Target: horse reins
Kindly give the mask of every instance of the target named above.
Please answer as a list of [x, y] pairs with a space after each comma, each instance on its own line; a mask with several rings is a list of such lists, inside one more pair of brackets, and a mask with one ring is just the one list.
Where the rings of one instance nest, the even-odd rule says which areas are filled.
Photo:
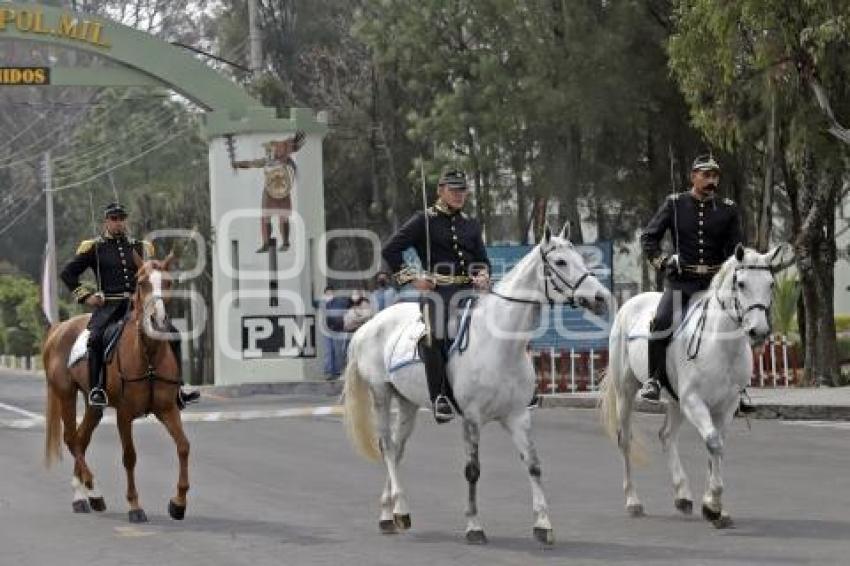
[[752, 303], [746, 309], [742, 309], [737, 290], [737, 272], [744, 270], [751, 270], [770, 271], [772, 275], [774, 271], [772, 266], [742, 265], [734, 268], [732, 280], [732, 287], [734, 295], [734, 305], [736, 317], [732, 315], [726, 305], [725, 301], [720, 298], [716, 289], [714, 294], [704, 299], [701, 306], [702, 310], [695, 331], [689, 340], [687, 350], [688, 360], [693, 360], [698, 356], [702, 340], [703, 331], [706, 323], [708, 306], [712, 298], [716, 299], [721, 308], [739, 328], [743, 324], [744, 316], [752, 310], [762, 310], [767, 318], [772, 307], [772, 301], [766, 305], [762, 303]]
[[[540, 252], [543, 264], [544, 276], [544, 293], [547, 301], [551, 308], [555, 305], [555, 300], [550, 293], [550, 286], [554, 291], [568, 296], [565, 303], [571, 306], [575, 306], [575, 291], [581, 286], [585, 279], [591, 277], [595, 277], [593, 273], [589, 271], [584, 272], [575, 283], [569, 282], [551, 263], [548, 258], [541, 245]], [[528, 299], [508, 296], [500, 293], [492, 289], [489, 293], [506, 301], [527, 304], [542, 305], [543, 301], [535, 299]], [[567, 295], [566, 290], [572, 291]], [[561, 285], [557, 284], [559, 280]]]
[[[140, 306], [140, 312], [138, 320], [136, 322], [138, 340], [143, 354], [144, 364], [148, 369], [140, 376], [132, 378], [128, 378], [124, 373], [121, 365], [120, 346], [116, 351], [116, 362], [122, 389], [122, 395], [125, 383], [135, 383], [141, 381], [147, 380], [149, 384], [149, 390], [150, 392], [148, 406], [145, 412], [147, 415], [151, 412], [154, 394], [154, 386], [156, 382], [160, 382], [172, 385], [180, 386], [185, 385], [181, 378], [176, 380], [161, 376], [156, 374], [155, 369], [151, 363], [151, 357], [146, 346], [143, 335], [142, 321], [146, 311], [148, 300], [145, 304]], [[140, 290], [137, 286], [133, 303], [137, 305], [142, 302], [141, 297]]]

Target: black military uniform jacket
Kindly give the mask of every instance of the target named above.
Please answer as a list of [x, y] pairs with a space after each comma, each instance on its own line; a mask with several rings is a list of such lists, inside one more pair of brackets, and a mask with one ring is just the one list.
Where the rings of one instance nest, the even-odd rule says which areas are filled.
[[154, 253], [153, 245], [149, 242], [125, 237], [114, 237], [103, 235], [94, 239], [81, 241], [74, 257], [61, 272], [60, 277], [78, 302], [82, 303], [96, 290], [85, 284], [80, 284], [80, 277], [87, 269], [91, 269], [95, 277], [100, 276], [99, 287], [107, 299], [128, 298], [135, 290], [135, 278], [137, 270], [132, 254], [134, 249], [140, 258], [153, 257]]
[[675, 275], [684, 278], [710, 278], [732, 254], [737, 244], [744, 242], [739, 208], [731, 199], [714, 197], [701, 201], [696, 198], [689, 191], [670, 195], [643, 231], [640, 240], [645, 255], [657, 270], [666, 258], [661, 252], [661, 243], [666, 231], [670, 230], [675, 252], [679, 257], [682, 273]]
[[[475, 275], [482, 270], [490, 271], [490, 264], [482, 238], [482, 231], [479, 223], [461, 211], [452, 212], [438, 204], [427, 209], [427, 213], [422, 211], [416, 213], [384, 244], [382, 252], [383, 257], [399, 282], [405, 282], [398, 277], [403, 268], [403, 251], [410, 247], [414, 247], [425, 270], [439, 276], [447, 276], [457, 278], [454, 284], [464, 284], [463, 280]], [[426, 218], [431, 242], [431, 265], [426, 266]]]

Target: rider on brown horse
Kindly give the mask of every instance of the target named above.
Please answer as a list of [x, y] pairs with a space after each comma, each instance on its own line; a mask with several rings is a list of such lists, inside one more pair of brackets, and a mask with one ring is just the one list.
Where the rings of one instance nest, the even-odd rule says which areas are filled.
[[[153, 245], [149, 242], [128, 237], [126, 227], [127, 212], [119, 203], [111, 203], [104, 208], [104, 232], [97, 238], [81, 242], [73, 259], [65, 266], [60, 276], [77, 301], [94, 308], [89, 324], [88, 357], [90, 383], [89, 404], [94, 407], [105, 407], [108, 403], [103, 380], [104, 332], [109, 324], [122, 319], [127, 312], [132, 295], [135, 290], [137, 266], [133, 256], [134, 252], [140, 258], [153, 255]], [[178, 405], [182, 407], [197, 400], [200, 394], [196, 391], [186, 393], [180, 389], [178, 395]], [[95, 273], [97, 284], [96, 290], [80, 282], [80, 277], [89, 268]], [[180, 361], [179, 342], [171, 341], [178, 361]]]

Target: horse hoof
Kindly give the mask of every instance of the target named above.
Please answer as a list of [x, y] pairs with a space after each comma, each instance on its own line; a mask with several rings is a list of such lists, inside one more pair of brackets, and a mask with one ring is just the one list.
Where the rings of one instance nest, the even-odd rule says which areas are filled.
[[74, 513], [91, 513], [91, 508], [88, 501], [83, 499], [73, 501], [72, 506]]
[[542, 544], [546, 545], [550, 545], [554, 544], [554, 534], [553, 529], [549, 528], [533, 527], [533, 534], [535, 539]]
[[105, 501], [103, 497], [97, 497], [93, 498], [91, 496], [88, 500], [92, 510], [98, 512], [102, 512], [106, 511], [106, 506]]
[[396, 534], [398, 531], [395, 521], [391, 519], [384, 519], [379, 521], [379, 529], [382, 534]]
[[712, 522], [720, 520], [722, 515], [720, 510], [716, 511], [711, 509], [707, 505], [703, 504], [702, 509], [702, 515], [704, 519]]
[[168, 512], [172, 519], [177, 520], [182, 520], [185, 516], [186, 506], [177, 504], [170, 500], [168, 506]]
[[134, 509], [129, 511], [129, 523], [144, 523], [149, 521], [143, 509]]
[[410, 514], [394, 514], [394, 523], [399, 529], [403, 530], [407, 530], [411, 528], [411, 519]]
[[693, 501], [688, 499], [680, 498], [674, 501], [675, 508], [683, 514], [687, 515], [691, 515], [693, 512]]
[[721, 513], [719, 518], [712, 521], [713, 526], [718, 529], [725, 529], [734, 528], [734, 522], [729, 514]]
[[644, 508], [642, 504], [638, 503], [639, 504], [635, 504], [627, 505], [626, 509], [629, 515], [630, 516], [635, 518], [644, 516], [645, 514]]
[[487, 538], [483, 530], [470, 530], [466, 532], [466, 540], [468, 544], [482, 545], [487, 543]]

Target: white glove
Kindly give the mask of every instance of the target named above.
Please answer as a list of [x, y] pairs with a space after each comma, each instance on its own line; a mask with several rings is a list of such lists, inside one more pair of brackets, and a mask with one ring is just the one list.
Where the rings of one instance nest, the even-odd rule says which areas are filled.
[[681, 274], [681, 268], [678, 254], [673, 254], [666, 259], [664, 263], [664, 268], [670, 271], [674, 271]]

